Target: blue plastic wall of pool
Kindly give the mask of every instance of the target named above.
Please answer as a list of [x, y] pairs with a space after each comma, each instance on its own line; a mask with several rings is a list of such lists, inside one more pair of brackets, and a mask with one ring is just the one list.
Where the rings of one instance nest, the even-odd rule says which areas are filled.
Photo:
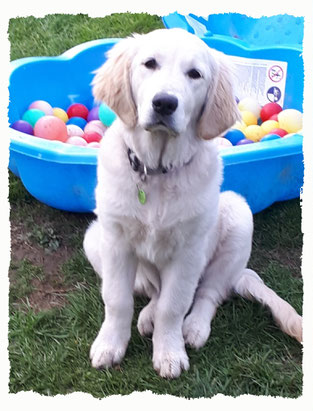
[[[67, 145], [59, 142], [53, 142], [20, 133], [10, 128], [10, 158], [9, 167], [22, 181], [27, 190], [40, 201], [48, 205], [59, 209], [76, 212], [91, 212], [95, 206], [94, 191], [96, 184], [97, 149]], [[55, 106], [66, 108], [73, 102], [85, 103], [90, 109], [93, 103], [90, 84], [93, 77], [93, 72], [105, 61], [105, 52], [116, 43], [119, 39], [106, 39], [88, 42], [73, 48], [59, 57], [41, 57], [27, 58], [13, 61], [9, 89], [10, 93], [9, 114], [9, 122], [12, 123], [21, 117], [31, 102], [40, 99], [45, 99]], [[299, 197], [303, 181], [302, 135], [297, 135], [290, 138], [225, 149], [222, 153], [225, 169], [222, 190], [231, 189], [245, 196], [254, 214], [275, 202]], [[292, 66], [296, 70], [287, 81], [297, 82], [297, 93], [289, 88], [287, 92], [286, 107], [300, 108], [302, 104], [303, 74], [303, 63], [298, 47], [290, 47], [290, 57], [285, 48], [280, 52], [273, 48], [249, 48], [245, 45], [224, 39], [207, 36], [202, 39], [210, 46], [234, 55], [273, 59], [288, 59], [288, 71]]]

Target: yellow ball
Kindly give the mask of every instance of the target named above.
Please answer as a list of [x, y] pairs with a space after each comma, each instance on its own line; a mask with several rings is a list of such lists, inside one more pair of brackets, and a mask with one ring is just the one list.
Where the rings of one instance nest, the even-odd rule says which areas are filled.
[[252, 112], [246, 111], [241, 111], [242, 121], [248, 126], [253, 125], [257, 125], [257, 118]]
[[261, 127], [267, 135], [269, 133], [274, 129], [279, 128], [279, 124], [278, 121], [272, 120], [267, 120], [261, 124]]
[[65, 124], [68, 120], [68, 116], [65, 110], [62, 109], [57, 107], [58, 108], [53, 108], [53, 115], [59, 118], [65, 122]]
[[241, 111], [248, 111], [254, 114], [257, 119], [260, 117], [261, 106], [256, 99], [254, 99], [250, 97], [246, 97], [239, 101], [238, 105], [238, 109]]
[[265, 136], [266, 133], [265, 132], [259, 125], [251, 125], [247, 127], [243, 132], [245, 134], [246, 138], [255, 142], [258, 142], [261, 138]]
[[278, 115], [278, 120], [280, 128], [284, 129], [285, 130], [289, 133], [295, 133], [299, 131], [302, 127], [302, 114], [300, 111], [293, 109], [288, 109], [281, 111]]
[[248, 126], [242, 121], [236, 121], [234, 125], [230, 128], [235, 129], [237, 129], [243, 132], [243, 130]]

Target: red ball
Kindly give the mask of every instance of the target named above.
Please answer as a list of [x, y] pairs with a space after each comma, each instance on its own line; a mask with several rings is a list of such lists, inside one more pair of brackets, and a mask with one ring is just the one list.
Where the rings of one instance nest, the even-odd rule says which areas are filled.
[[64, 122], [60, 118], [53, 116], [42, 116], [36, 123], [34, 129], [34, 136], [50, 140], [58, 140], [64, 142], [67, 140], [68, 136], [67, 132], [67, 128]]
[[286, 130], [285, 132], [285, 130], [280, 128], [276, 128], [276, 129], [271, 130], [270, 133], [267, 133], [273, 135], [273, 134], [278, 135], [281, 137], [283, 137], [288, 134]]
[[95, 132], [88, 132], [86, 133], [82, 136], [86, 141], [87, 143], [96, 142], [100, 142], [102, 138], [102, 137], [99, 133]]
[[88, 108], [84, 105], [79, 103], [74, 103], [68, 107], [67, 114], [69, 118], [74, 117], [80, 117], [85, 119], [86, 121], [89, 112]]
[[277, 114], [282, 111], [282, 107], [279, 104], [275, 103], [266, 103], [262, 108], [260, 113], [260, 117], [262, 121], [263, 122], [267, 120], [272, 116], [275, 114]]

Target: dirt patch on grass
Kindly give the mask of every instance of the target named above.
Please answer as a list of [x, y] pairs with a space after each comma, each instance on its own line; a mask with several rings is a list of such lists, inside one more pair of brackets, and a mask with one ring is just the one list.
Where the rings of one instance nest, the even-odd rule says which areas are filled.
[[40, 269], [40, 275], [29, 275], [28, 294], [25, 289], [25, 296], [16, 298], [15, 305], [19, 305], [25, 302], [26, 296], [28, 305], [35, 311], [48, 310], [52, 308], [65, 306], [66, 302], [66, 294], [72, 290], [70, 286], [66, 284], [62, 270], [62, 265], [73, 255], [73, 250], [65, 245], [59, 244], [56, 249], [45, 248], [35, 242], [32, 234], [24, 223], [12, 218], [11, 223], [11, 263], [9, 271], [9, 277], [11, 286], [11, 290], [15, 288], [21, 287], [21, 276], [19, 272], [22, 263], [26, 261], [29, 265], [34, 267], [34, 274], [36, 267]]

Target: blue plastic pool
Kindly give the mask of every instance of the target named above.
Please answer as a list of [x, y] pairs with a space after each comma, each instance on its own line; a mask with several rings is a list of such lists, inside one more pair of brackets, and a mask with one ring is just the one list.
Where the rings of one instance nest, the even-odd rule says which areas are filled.
[[[40, 201], [48, 205], [59, 209], [76, 212], [90, 212], [95, 208], [94, 190], [96, 183], [97, 149], [73, 146], [57, 142], [48, 141], [24, 134], [9, 128], [10, 141], [10, 156], [9, 167], [13, 173], [20, 177], [27, 190]], [[90, 84], [93, 77], [93, 72], [104, 62], [104, 53], [120, 39], [104, 39], [89, 42], [79, 45], [56, 57], [38, 57], [19, 59], [11, 63], [9, 117], [10, 124], [21, 118], [30, 103], [35, 100], [44, 99], [54, 106], [66, 108], [73, 102], [85, 103], [89, 109], [93, 103]], [[302, 135], [296, 135], [289, 138], [224, 149], [222, 153], [225, 169], [222, 190], [231, 189], [245, 196], [254, 214], [275, 202], [299, 197], [303, 181]], [[210, 31], [201, 38], [210, 46], [232, 55], [281, 60], [288, 61], [288, 73], [285, 102], [285, 107], [302, 109], [303, 79], [303, 64], [300, 45], [249, 45], [244, 39], [232, 38], [226, 33], [214, 34], [214, 27], [219, 27], [218, 18], [224, 19], [226, 15], [216, 15], [213, 22], [209, 18]], [[166, 27], [185, 25], [184, 28], [194, 32], [184, 16], [174, 14], [163, 18]], [[207, 28], [203, 23], [208, 20], [197, 20]]]

